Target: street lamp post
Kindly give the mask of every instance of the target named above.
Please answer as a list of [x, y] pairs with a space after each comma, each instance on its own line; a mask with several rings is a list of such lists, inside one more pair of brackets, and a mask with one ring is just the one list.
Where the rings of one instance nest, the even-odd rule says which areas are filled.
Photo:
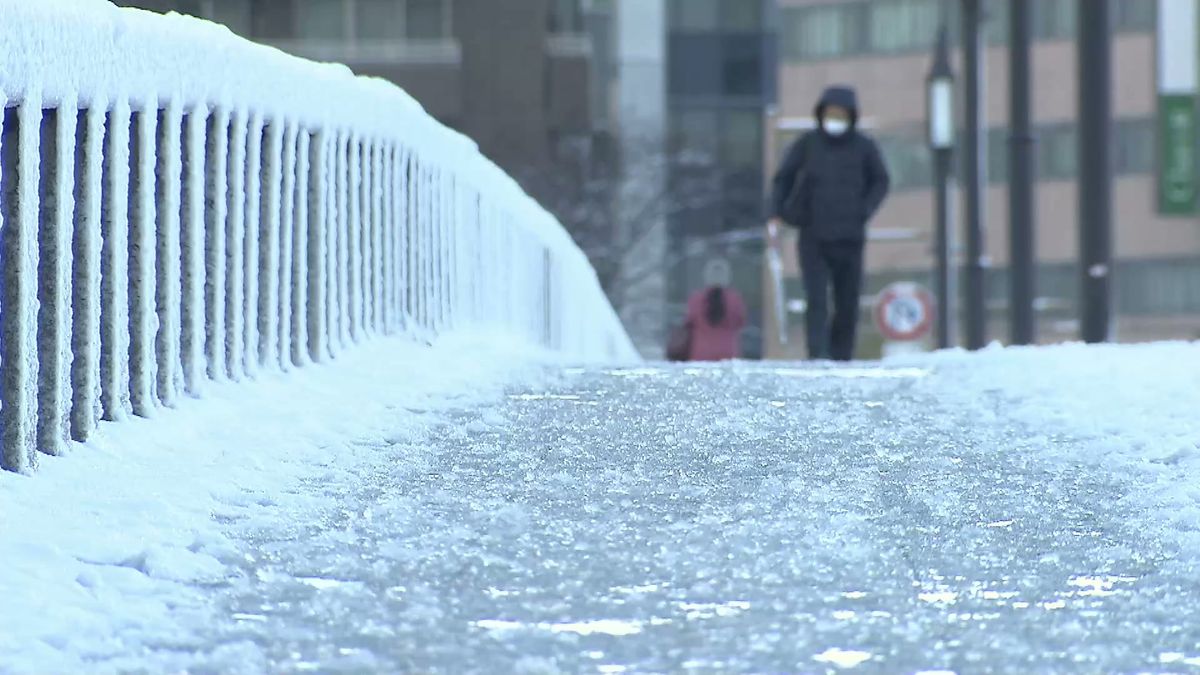
[[1111, 338], [1112, 306], [1112, 190], [1113, 177], [1111, 140], [1113, 110], [1112, 91], [1112, 39], [1111, 6], [1109, 0], [1078, 0], [1079, 28], [1079, 128], [1080, 194], [1087, 197], [1080, 200], [1081, 336], [1088, 343], [1106, 342]]
[[964, 213], [966, 255], [964, 311], [967, 349], [978, 350], [986, 346], [987, 332], [986, 279], [985, 274], [988, 263], [985, 252], [984, 208], [987, 152], [985, 143], [984, 62], [983, 24], [985, 17], [983, 0], [961, 0], [964, 80], [963, 180], [965, 193]]
[[1031, 68], [1032, 0], [1012, 0], [1010, 4], [1011, 27], [1010, 34], [1010, 120], [1011, 126], [1009, 184], [1010, 254], [1010, 307], [1012, 344], [1028, 345], [1036, 342], [1036, 315], [1035, 311], [1036, 281], [1035, 211], [1034, 207], [1035, 139], [1032, 129]]
[[951, 67], [947, 31], [944, 25], [939, 32], [931, 69], [927, 78], [927, 106], [928, 140], [933, 158], [936, 231], [936, 266], [935, 289], [939, 303], [937, 315], [937, 338], [939, 349], [952, 347], [951, 322], [955, 303], [950, 260], [949, 197], [949, 179], [955, 137], [954, 112], [954, 75]]

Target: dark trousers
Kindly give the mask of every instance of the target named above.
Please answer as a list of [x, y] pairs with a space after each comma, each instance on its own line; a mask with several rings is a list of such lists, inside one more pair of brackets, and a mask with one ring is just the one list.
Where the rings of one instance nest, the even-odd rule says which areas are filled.
[[[849, 362], [854, 356], [863, 270], [864, 241], [821, 241], [809, 236], [802, 236], [800, 243], [800, 257], [803, 279], [807, 297], [806, 325], [809, 356], [813, 359], [830, 359]], [[832, 286], [833, 311], [831, 319], [829, 304]]]

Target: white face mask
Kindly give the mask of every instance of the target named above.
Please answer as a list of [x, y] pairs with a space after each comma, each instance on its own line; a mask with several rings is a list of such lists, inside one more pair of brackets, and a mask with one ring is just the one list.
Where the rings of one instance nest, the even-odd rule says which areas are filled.
[[826, 133], [835, 137], [844, 135], [849, 129], [850, 125], [848, 121], [837, 119], [827, 119], [823, 121], [823, 128]]

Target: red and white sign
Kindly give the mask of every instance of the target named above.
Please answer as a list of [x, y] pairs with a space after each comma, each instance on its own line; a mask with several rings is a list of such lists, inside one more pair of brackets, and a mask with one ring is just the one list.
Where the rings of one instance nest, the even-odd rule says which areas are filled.
[[886, 340], [898, 342], [914, 342], [924, 339], [930, 332], [933, 326], [936, 309], [936, 302], [933, 296], [926, 288], [914, 283], [903, 282], [889, 285], [877, 297], [874, 310], [874, 317], [878, 329]]

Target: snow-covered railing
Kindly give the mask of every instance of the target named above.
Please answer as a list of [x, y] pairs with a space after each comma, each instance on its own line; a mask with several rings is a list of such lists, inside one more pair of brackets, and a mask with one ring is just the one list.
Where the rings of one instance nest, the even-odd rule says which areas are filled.
[[202, 392], [207, 381], [236, 380], [326, 360], [368, 336], [401, 332], [423, 340], [457, 329], [487, 327], [581, 358], [635, 358], [633, 349], [586, 259], [558, 223], [464, 137], [433, 121], [405, 92], [381, 80], [357, 78], [342, 66], [314, 64], [235, 37], [222, 27], [192, 19], [116, 8], [101, 0], [0, 0], [0, 107], [4, 109], [0, 150], [0, 442], [3, 469], [32, 471], [39, 452], [61, 454], [72, 440], [85, 441], [101, 421], [148, 415]]

